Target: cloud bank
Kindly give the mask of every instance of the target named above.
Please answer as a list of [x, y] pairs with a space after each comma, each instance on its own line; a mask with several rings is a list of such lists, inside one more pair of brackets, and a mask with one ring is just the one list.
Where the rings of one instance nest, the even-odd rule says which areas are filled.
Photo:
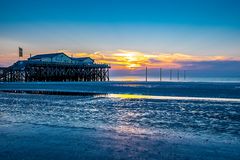
[[[240, 76], [240, 70], [239, 72], [240, 64], [240, 57], [216, 56], [196, 56], [188, 54], [180, 53], [159, 53], [161, 52], [149, 53], [131, 50], [126, 50], [120, 49], [115, 51], [99, 51], [90, 53], [84, 52], [73, 52], [65, 50], [60, 50], [57, 52], [65, 52], [67, 55], [77, 57], [90, 57], [94, 59], [96, 63], [103, 63], [110, 64], [112, 69], [111, 70], [112, 74], [117, 76], [126, 75], [143, 75], [146, 66], [155, 76], [159, 70], [159, 68], [163, 68], [165, 71], [170, 69], [177, 70], [187, 70], [192, 72], [199, 76], [215, 75], [218, 76], [224, 75], [229, 76]], [[11, 60], [11, 57], [1, 57], [0, 64], [9, 64]]]

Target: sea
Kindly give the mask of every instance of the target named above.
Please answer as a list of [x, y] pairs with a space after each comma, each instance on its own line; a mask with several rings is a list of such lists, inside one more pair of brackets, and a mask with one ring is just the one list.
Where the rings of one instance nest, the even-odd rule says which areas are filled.
[[26, 160], [39, 159], [57, 159], [61, 160], [70, 159], [74, 160], [79, 159], [132, 159], [151, 160], [160, 159], [173, 160], [177, 159], [184, 160], [213, 160], [217, 159], [224, 160], [239, 160], [240, 154], [240, 81], [165, 81], [161, 82], [155, 81], [148, 82], [140, 81], [82, 82], [52, 82], [0, 83], [0, 159], [5, 160], [22, 159]]

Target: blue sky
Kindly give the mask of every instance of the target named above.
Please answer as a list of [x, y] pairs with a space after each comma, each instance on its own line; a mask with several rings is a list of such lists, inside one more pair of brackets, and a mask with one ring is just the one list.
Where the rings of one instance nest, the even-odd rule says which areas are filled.
[[22, 46], [27, 54], [34, 53], [51, 52], [61, 50], [65, 50], [76, 54], [81, 52], [90, 53], [108, 51], [108, 55], [121, 49], [142, 52], [153, 55], [180, 53], [193, 56], [224, 56], [228, 59], [238, 59], [240, 56], [240, 1], [236, 0], [67, 0], [41, 0], [37, 1], [29, 0], [0, 0], [0, 43], [1, 47], [0, 56], [2, 60], [0, 63], [9, 64], [17, 59], [17, 47]]
[[138, 23], [165, 24], [197, 26], [218, 26], [230, 28], [239, 30], [240, 24], [239, 20], [240, 16], [239, 9], [240, 2], [237, 0], [101, 0], [103, 1], [95, 0], [42, 0], [38, 1], [26, 0], [1, 0], [1, 22], [10, 24], [42, 22], [46, 23], [96, 23], [94, 24], [103, 23], [120, 23], [133, 24]]

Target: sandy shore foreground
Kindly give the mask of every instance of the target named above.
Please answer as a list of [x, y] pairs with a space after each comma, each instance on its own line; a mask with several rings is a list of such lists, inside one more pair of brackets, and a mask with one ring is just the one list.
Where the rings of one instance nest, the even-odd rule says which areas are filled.
[[[46, 83], [15, 83], [1, 84], [0, 89], [13, 91], [15, 92], [0, 92], [0, 159], [7, 160], [33, 160], [52, 159], [65, 160], [112, 159], [155, 160], [161, 159], [166, 160], [173, 160], [177, 159], [184, 160], [238, 160], [240, 156], [240, 133], [239, 129], [240, 123], [240, 101], [239, 97], [240, 89], [238, 83], [150, 83], [139, 82], [137, 83], [118, 82], [112, 83]], [[44, 94], [48, 90], [64, 93], [68, 92], [81, 93], [74, 96], [70, 94], [62, 95], [58, 94], [54, 95]], [[106, 94], [94, 95], [103, 92], [108, 93]], [[27, 90], [35, 92], [24, 92]], [[38, 93], [38, 88], [42, 90]]]
[[29, 160], [34, 159], [38, 160], [43, 159], [110, 159], [186, 159], [235, 159], [237, 160], [240, 155], [237, 149], [240, 147], [233, 148], [229, 148], [229, 144], [221, 144], [221, 147], [215, 147], [220, 144], [212, 143], [207, 141], [199, 143], [187, 141], [188, 140], [179, 138], [173, 140], [167, 136], [149, 136], [119, 133], [110, 131], [106, 131], [91, 129], [68, 128], [42, 125], [24, 124], [19, 123], [14, 125], [8, 124], [1, 124], [0, 131], [0, 157], [6, 160], [19, 159]]

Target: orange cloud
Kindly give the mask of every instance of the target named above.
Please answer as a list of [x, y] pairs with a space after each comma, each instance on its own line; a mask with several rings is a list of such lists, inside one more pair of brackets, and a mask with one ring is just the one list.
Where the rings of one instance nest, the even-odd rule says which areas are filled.
[[[171, 68], [175, 69], [180, 68], [183, 66], [183, 62], [190, 62], [209, 61], [213, 61], [236, 60], [240, 60], [240, 58], [234, 58], [223, 56], [195, 56], [187, 54], [179, 53], [147, 53], [138, 51], [128, 50], [105, 51], [99, 51], [92, 53], [84, 53], [86, 52], [75, 53], [65, 50], [58, 50], [65, 53], [69, 56], [80, 57], [90, 57], [94, 59], [95, 59], [96, 63], [103, 63], [110, 64], [113, 70], [135, 70], [142, 69], [146, 66], [150, 68]], [[17, 60], [17, 59], [16, 55], [14, 59], [13, 60], [13, 56], [9, 56], [9, 57], [1, 55], [0, 56], [0, 64], [3, 65], [9, 64], [9, 65]], [[27, 58], [26, 56], [25, 59]]]
[[116, 70], [126, 70], [124, 69], [130, 70], [134, 70], [141, 69], [146, 66], [150, 68], [160, 68], [158, 67], [167, 68], [181, 68], [183, 64], [178, 62], [184, 62], [184, 61], [188, 62], [190, 61], [194, 62], [203, 61], [212, 61], [216, 60], [216, 61], [237, 59], [224, 56], [196, 56], [180, 53], [175, 53], [171, 54], [167, 53], [146, 53], [137, 51], [127, 50], [118, 50], [116, 51], [100, 51], [93, 53], [75, 53], [74, 56], [81, 57], [89, 56], [90, 57], [96, 60], [97, 63], [106, 63], [111, 64], [112, 68]]

